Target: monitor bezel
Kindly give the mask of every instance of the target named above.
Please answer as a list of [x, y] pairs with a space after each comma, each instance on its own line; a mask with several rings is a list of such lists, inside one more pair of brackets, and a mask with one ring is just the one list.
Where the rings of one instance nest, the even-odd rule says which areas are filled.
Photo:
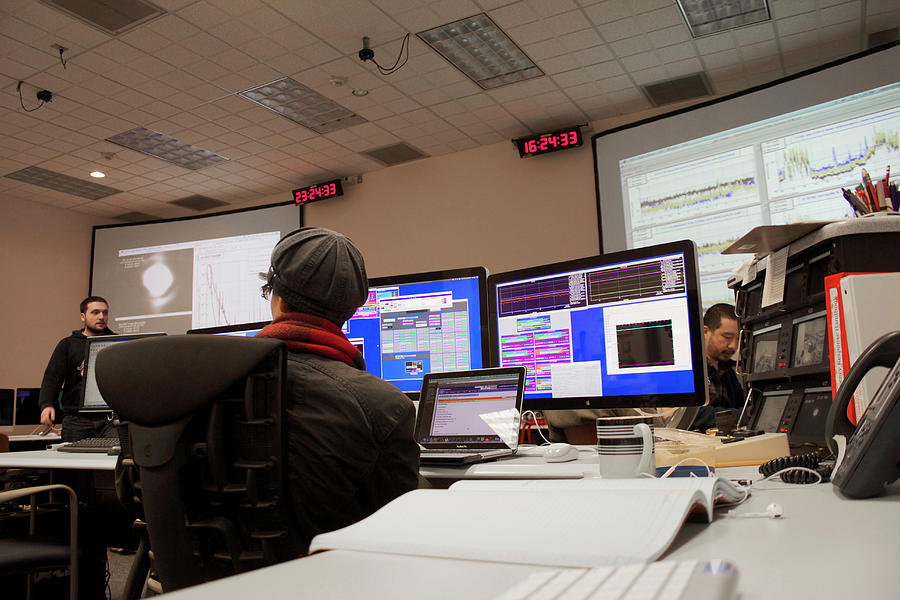
[[[370, 278], [368, 282], [369, 288], [382, 287], [464, 279], [476, 278], [478, 286], [480, 325], [479, 333], [481, 345], [482, 366], [471, 365], [472, 369], [489, 367], [494, 366], [490, 359], [489, 350], [490, 348], [487, 305], [487, 283], [488, 273], [486, 268], [482, 266], [466, 267]], [[413, 401], [418, 401], [420, 394], [420, 390], [415, 391], [404, 391], [403, 393]]]
[[191, 329], [186, 332], [187, 335], [200, 334], [207, 334], [218, 335], [263, 328], [271, 323], [271, 320], [264, 321], [248, 323], [208, 327], [202, 328]]
[[534, 398], [525, 393], [524, 410], [588, 409], [639, 408], [654, 408], [705, 405], [707, 400], [706, 379], [706, 363], [702, 322], [702, 313], [697, 264], [697, 248], [690, 239], [667, 243], [514, 270], [490, 275], [488, 279], [488, 326], [490, 343], [490, 361], [492, 365], [500, 365], [496, 285], [508, 282], [576, 270], [600, 268], [617, 263], [651, 258], [671, 254], [682, 253], [684, 257], [686, 295], [689, 313], [695, 318], [688, 318], [691, 343], [691, 351], [694, 391], [665, 394], [555, 397]]
[[111, 413], [113, 410], [104, 399], [105, 407], [95, 406], [85, 407], [85, 401], [88, 379], [94, 377], [94, 385], [96, 388], [95, 372], [90, 359], [91, 355], [91, 345], [99, 343], [113, 341], [117, 344], [150, 337], [163, 336], [167, 334], [163, 332], [146, 332], [144, 333], [94, 336], [86, 337], [83, 368], [83, 373], [80, 392], [78, 413]]

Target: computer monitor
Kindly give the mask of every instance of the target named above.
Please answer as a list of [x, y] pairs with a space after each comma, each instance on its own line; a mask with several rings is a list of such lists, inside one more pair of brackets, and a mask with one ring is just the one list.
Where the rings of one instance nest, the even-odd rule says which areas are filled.
[[525, 408], [548, 409], [696, 406], [706, 403], [705, 370], [696, 248], [692, 241], [680, 241], [496, 274], [488, 278], [489, 315], [491, 362], [500, 366], [525, 365], [529, 371], [525, 395]]
[[352, 343], [362, 351], [369, 372], [395, 385], [414, 399], [418, 398], [424, 375], [429, 372], [470, 370], [487, 366], [488, 343], [485, 324], [486, 306], [486, 271], [484, 267], [463, 268], [370, 279], [368, 299], [344, 325], [343, 330]]
[[103, 398], [98, 388], [95, 375], [96, 356], [101, 351], [113, 351], [116, 346], [126, 342], [144, 338], [165, 335], [165, 333], [144, 333], [140, 334], [102, 336], [89, 336], [86, 341], [83, 374], [83, 385], [79, 412], [106, 412], [111, 410], [107, 403]]
[[224, 335], [242, 337], [254, 337], [271, 321], [262, 321], [260, 322], [247, 323], [213, 327], [192, 329], [185, 332], [188, 334], [203, 334]]
[[[15, 425], [39, 424], [41, 411], [39, 402], [40, 392], [40, 388], [17, 388], [15, 398]], [[56, 410], [56, 422], [61, 422], [62, 411]]]
[[14, 390], [6, 388], [4, 389], [0, 389], [0, 426], [12, 426], [14, 422], [15, 403], [14, 398]]

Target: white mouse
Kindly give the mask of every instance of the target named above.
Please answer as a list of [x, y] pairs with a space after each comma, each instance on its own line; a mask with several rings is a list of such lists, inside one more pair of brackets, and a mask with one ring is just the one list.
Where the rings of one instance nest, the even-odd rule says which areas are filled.
[[578, 459], [579, 452], [577, 448], [567, 443], [552, 443], [544, 450], [544, 458], [546, 462], [566, 462]]

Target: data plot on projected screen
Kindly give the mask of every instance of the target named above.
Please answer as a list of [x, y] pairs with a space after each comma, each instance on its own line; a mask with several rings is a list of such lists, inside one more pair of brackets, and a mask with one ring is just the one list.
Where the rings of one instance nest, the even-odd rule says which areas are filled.
[[271, 318], [269, 303], [261, 298], [259, 272], [267, 272], [272, 249], [281, 237], [280, 231], [207, 240], [196, 242], [194, 258], [193, 328], [200, 328], [251, 322], [265, 321]]
[[893, 108], [801, 132], [793, 135], [766, 141], [761, 145], [769, 198], [779, 198], [795, 194], [805, 194], [826, 189], [859, 185], [861, 168], [866, 168], [874, 180], [883, 176], [885, 169], [893, 162], [896, 166], [900, 155], [900, 109]]
[[[697, 217], [742, 206], [758, 203], [757, 178], [752, 146], [733, 151], [625, 178], [625, 189], [630, 209], [631, 227], [636, 230], [645, 227]], [[627, 165], [623, 164], [623, 170], [628, 169]]]
[[840, 187], [820, 192], [770, 202], [768, 206], [771, 225], [782, 225], [807, 221], [823, 221], [836, 220], [853, 217], [853, 211], [843, 197]]

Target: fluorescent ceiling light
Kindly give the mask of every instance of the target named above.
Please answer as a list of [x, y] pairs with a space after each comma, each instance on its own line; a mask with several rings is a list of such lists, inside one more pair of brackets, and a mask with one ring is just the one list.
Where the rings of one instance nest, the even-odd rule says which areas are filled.
[[288, 77], [239, 92], [239, 95], [250, 101], [262, 106], [320, 134], [327, 133], [367, 122], [368, 120]]
[[229, 159], [202, 148], [197, 147], [164, 134], [140, 127], [106, 139], [107, 141], [162, 159], [191, 170], [197, 170]]
[[101, 172], [102, 171], [95, 170], [90, 173], [90, 176], [96, 178], [103, 178], [105, 177], [105, 173]]
[[477, 84], [484, 89], [490, 89], [541, 76], [544, 74], [486, 14], [482, 13], [416, 34], [420, 38]]
[[767, 0], [678, 0], [678, 4], [693, 37], [699, 37], [764, 21], [771, 20]]
[[121, 192], [122, 191], [88, 181], [83, 181], [78, 178], [32, 166], [6, 175], [5, 177], [60, 192], [94, 200], [102, 198]]

